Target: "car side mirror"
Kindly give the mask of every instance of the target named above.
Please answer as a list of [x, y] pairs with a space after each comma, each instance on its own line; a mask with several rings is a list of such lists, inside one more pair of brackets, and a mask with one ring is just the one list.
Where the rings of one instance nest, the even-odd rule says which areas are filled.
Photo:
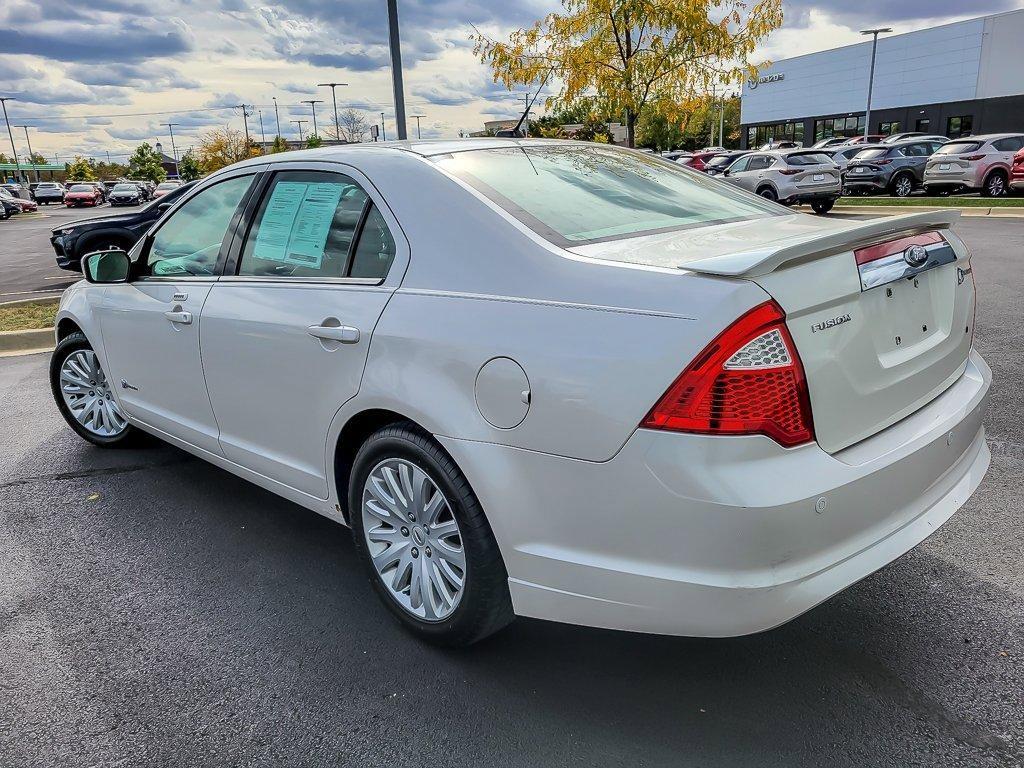
[[83, 258], [83, 275], [88, 282], [99, 284], [114, 284], [127, 282], [131, 264], [128, 254], [124, 250], [114, 249], [115, 250], [99, 251], [88, 254]]
[[173, 204], [173, 202], [160, 202], [157, 207], [160, 212], [164, 212], [170, 208]]

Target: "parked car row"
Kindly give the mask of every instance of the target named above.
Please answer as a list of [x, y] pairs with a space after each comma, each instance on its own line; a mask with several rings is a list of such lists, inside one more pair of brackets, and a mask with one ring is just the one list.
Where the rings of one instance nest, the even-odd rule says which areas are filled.
[[26, 200], [14, 195], [8, 188], [6, 184], [0, 187], [0, 220], [5, 220], [16, 214], [27, 212], [33, 212], [37, 210], [37, 204], [30, 200]]

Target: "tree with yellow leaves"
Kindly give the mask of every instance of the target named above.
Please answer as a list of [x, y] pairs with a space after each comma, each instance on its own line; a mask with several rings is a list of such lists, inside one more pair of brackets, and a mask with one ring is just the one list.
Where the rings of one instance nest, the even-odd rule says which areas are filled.
[[215, 128], [203, 133], [200, 138], [196, 154], [199, 167], [204, 174], [208, 174], [234, 163], [252, 157], [260, 156], [261, 152], [260, 146], [251, 140], [247, 144], [246, 139], [241, 131], [226, 126], [222, 128]]
[[783, 23], [782, 0], [759, 0], [753, 3], [742, 0], [562, 0], [563, 13], [552, 13], [527, 28], [514, 31], [506, 41], [494, 41], [478, 31], [473, 36], [476, 55], [492, 68], [493, 78], [510, 89], [554, 77], [560, 84], [560, 92], [547, 100], [547, 106], [568, 105], [587, 97], [602, 114], [624, 116], [628, 146], [634, 146], [635, 121], [652, 105], [672, 120], [703, 101], [711, 87], [740, 83], [745, 78], [756, 77], [759, 66], [749, 60], [759, 42]]

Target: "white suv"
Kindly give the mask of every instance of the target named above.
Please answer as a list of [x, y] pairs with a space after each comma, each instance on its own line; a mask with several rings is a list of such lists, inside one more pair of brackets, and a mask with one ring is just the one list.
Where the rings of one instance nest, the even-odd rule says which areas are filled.
[[1014, 156], [1024, 145], [1024, 134], [1012, 133], [967, 137], [951, 141], [939, 148], [928, 162], [924, 174], [924, 186], [929, 193], [947, 193], [960, 189], [976, 191], [987, 197], [998, 197], [1006, 195]]

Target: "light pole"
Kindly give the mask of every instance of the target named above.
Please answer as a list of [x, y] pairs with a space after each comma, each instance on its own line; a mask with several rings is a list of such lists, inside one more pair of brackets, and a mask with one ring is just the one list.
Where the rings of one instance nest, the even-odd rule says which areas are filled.
[[316, 117], [316, 109], [315, 105], [318, 103], [323, 103], [323, 100], [310, 99], [312, 100], [304, 100], [300, 103], [306, 103], [311, 105], [312, 111], [312, 120], [314, 129], [312, 134], [319, 136], [318, 131]]
[[271, 97], [273, 98], [275, 114], [277, 130], [277, 136], [281, 136], [281, 131], [280, 120], [279, 116], [278, 103], [276, 97]]
[[290, 121], [298, 125], [299, 134], [300, 140], [300, 145], [304, 141], [302, 125], [309, 122], [308, 120], [303, 120], [293, 120]]
[[417, 135], [417, 139], [421, 139], [420, 123], [420, 119], [426, 117], [426, 115], [421, 114], [409, 115], [411, 117], [416, 119]]
[[877, 29], [862, 30], [861, 35], [872, 35], [873, 39], [872, 44], [868, 87], [865, 120], [864, 137], [865, 143], [870, 132], [870, 118], [873, 83], [873, 78], [874, 72], [878, 38], [879, 34], [892, 32], [892, 28], [875, 28]]
[[396, 120], [396, 128], [398, 139], [403, 140], [407, 139], [406, 120], [402, 68], [397, 4], [397, 0], [388, 0], [389, 43], [391, 56], [393, 85]]
[[329, 87], [331, 88], [334, 111], [336, 134], [336, 138], [339, 142], [342, 139], [340, 131], [340, 127], [335, 90], [337, 86], [347, 86], [347, 83], [329, 82], [331, 83], [322, 83], [318, 84], [318, 87]]
[[385, 118], [385, 114], [383, 111], [380, 113], [381, 117], [381, 140], [386, 141]]
[[173, 127], [180, 124], [168, 123], [162, 124], [169, 128], [169, 133], [172, 146], [172, 156], [174, 161], [175, 175], [180, 178], [180, 174], [178, 164], [178, 159], [176, 151], [176, 147], [173, 134]]
[[261, 142], [262, 152], [265, 156], [266, 152], [266, 142], [265, 137], [264, 126], [262, 118], [262, 110], [258, 110], [261, 136]]
[[6, 101], [13, 100], [13, 97], [0, 97], [0, 106], [2, 106], [5, 120], [12, 148], [13, 155], [16, 167], [16, 179], [20, 184], [21, 178], [21, 174], [20, 163], [18, 157], [11, 127], [6, 109]]
[[[33, 152], [30, 141], [28, 129], [30, 127], [26, 125], [15, 126], [16, 127], [23, 128], [25, 132], [26, 141], [29, 153], [28, 162], [29, 165], [33, 165]], [[40, 178], [39, 169], [35, 170], [36, 181], [39, 182]]]

